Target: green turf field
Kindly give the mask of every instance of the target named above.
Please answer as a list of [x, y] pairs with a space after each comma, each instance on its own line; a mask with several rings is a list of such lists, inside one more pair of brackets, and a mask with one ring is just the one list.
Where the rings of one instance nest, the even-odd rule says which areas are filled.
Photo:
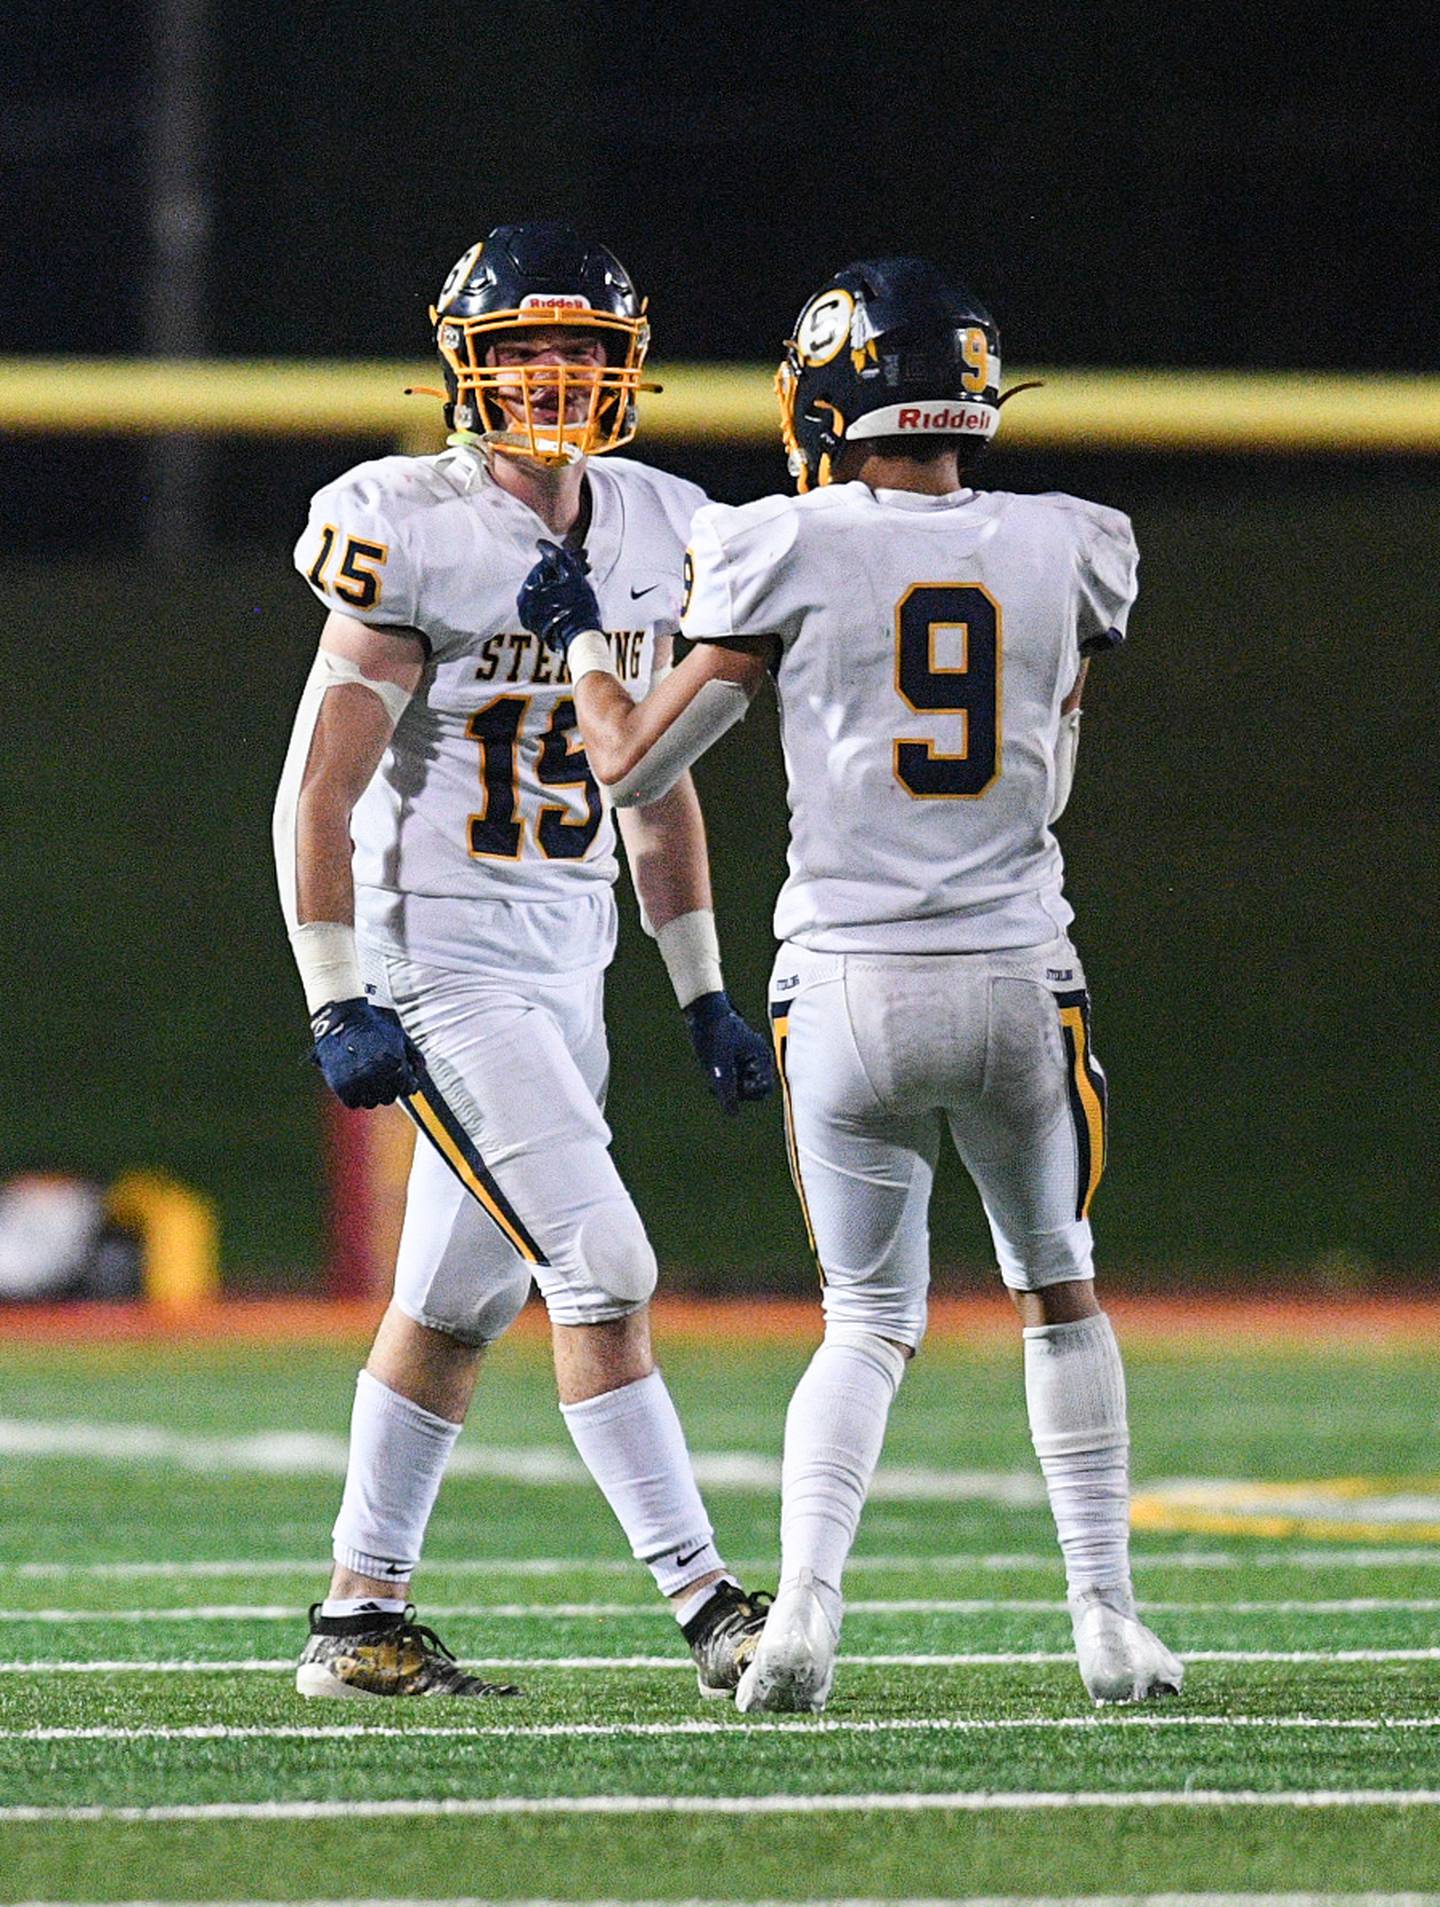
[[[1069, 1659], [1060, 1574], [1025, 1435], [1016, 1349], [933, 1343], [904, 1385], [852, 1572], [843, 1664], [825, 1720], [746, 1718], [700, 1699], [676, 1631], [574, 1462], [553, 1407], [544, 1347], [532, 1337], [497, 1350], [434, 1523], [421, 1609], [465, 1659], [489, 1663], [525, 1684], [526, 1699], [503, 1704], [302, 1704], [289, 1682], [306, 1602], [321, 1592], [355, 1352], [351, 1346], [0, 1346], [0, 1572], [8, 1615], [0, 1661], [0, 1899], [21, 1900], [726, 1899], [1424, 1890], [1440, 1875], [1440, 1469], [1434, 1454], [1440, 1351], [1375, 1352], [1333, 1343], [1285, 1354], [1211, 1342], [1186, 1354], [1131, 1351], [1137, 1480], [1183, 1525], [1182, 1481], [1369, 1482], [1288, 1502], [1297, 1521], [1268, 1538], [1151, 1527], [1137, 1536], [1138, 1583], [1155, 1625], [1190, 1662], [1184, 1698], [1160, 1709], [1093, 1711]], [[808, 1353], [803, 1343], [747, 1347], [738, 1331], [716, 1350], [678, 1341], [664, 1354], [725, 1550], [755, 1586], [774, 1584], [776, 1506], [773, 1474], [785, 1398]], [[1320, 1541], [1303, 1519], [1349, 1517], [1364, 1536]]]

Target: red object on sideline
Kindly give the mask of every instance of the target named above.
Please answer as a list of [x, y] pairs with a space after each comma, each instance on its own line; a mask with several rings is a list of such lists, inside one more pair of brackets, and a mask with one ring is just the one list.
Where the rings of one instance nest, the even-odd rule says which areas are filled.
[[327, 1257], [324, 1286], [327, 1297], [342, 1300], [365, 1300], [389, 1296], [404, 1209], [405, 1187], [415, 1137], [411, 1121], [398, 1105], [371, 1110], [349, 1110], [326, 1091], [322, 1111], [327, 1180]]
[[327, 1175], [327, 1233], [329, 1245], [325, 1276], [325, 1292], [333, 1299], [361, 1299], [373, 1296], [379, 1288], [375, 1255], [376, 1235], [373, 1115], [344, 1107], [330, 1092], [325, 1092], [322, 1111]]

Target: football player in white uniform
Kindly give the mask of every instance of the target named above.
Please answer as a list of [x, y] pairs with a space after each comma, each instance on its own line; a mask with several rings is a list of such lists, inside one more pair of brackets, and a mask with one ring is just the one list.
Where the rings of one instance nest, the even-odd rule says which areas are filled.
[[[499, 227], [457, 262], [432, 313], [455, 431], [441, 455], [367, 461], [318, 493], [294, 560], [329, 613], [294, 728], [275, 811], [275, 843], [282, 900], [326, 1081], [348, 1106], [403, 1102], [419, 1128], [392, 1300], [357, 1386], [330, 1595], [315, 1607], [296, 1682], [307, 1696], [505, 1693], [465, 1672], [408, 1606], [408, 1588], [444, 1468], [472, 1398], [482, 1351], [514, 1321], [535, 1280], [550, 1310], [561, 1409], [578, 1450], [683, 1626], [706, 1694], [730, 1696], [762, 1623], [766, 1598], [748, 1598], [718, 1556], [675, 1409], [651, 1353], [648, 1318], [656, 1257], [608, 1151], [603, 975], [616, 943], [614, 828], [575, 734], [575, 701], [560, 658], [516, 624], [515, 593], [543, 534], [585, 551], [611, 633], [616, 669], [641, 698], [669, 665], [689, 522], [704, 496], [694, 485], [610, 453], [632, 437], [649, 327], [629, 278], [614, 256], [560, 224]], [[721, 977], [702, 820], [693, 786], [684, 778], [619, 821], [646, 924], [659, 943], [710, 1087], [728, 1111], [772, 1089], [770, 1047], [731, 1007]]]
[[617, 801], [654, 801], [740, 714], [772, 670], [780, 699], [791, 821], [788, 877], [778, 903], [771, 1017], [785, 1095], [791, 1168], [823, 1276], [824, 1339], [788, 1407], [783, 1472], [781, 1587], [737, 1696], [740, 1708], [821, 1710], [830, 1691], [842, 1611], [841, 1581], [895, 1391], [926, 1327], [929, 1196], [944, 1127], [984, 1200], [1002, 1276], [1021, 1314], [1029, 1421], [1063, 1551], [1080, 1673], [1096, 1702], [1132, 1701], [1179, 1690], [1183, 1665], [1136, 1617], [1128, 1554], [1128, 1433], [1123, 1369], [1113, 1330], [1094, 1298], [1090, 1206], [1105, 1163], [1105, 1092], [1053, 826], [1071, 786], [1088, 655], [1121, 642], [1135, 590], [1136, 549], [1124, 515], [1069, 496], [980, 493], [961, 484], [960, 468], [995, 429], [1001, 404], [998, 332], [985, 309], [922, 260], [885, 258], [845, 268], [804, 306], [778, 378], [785, 438], [800, 495], [701, 510], [692, 530], [683, 632], [697, 647], [648, 701], [637, 703], [619, 680], [582, 568], [551, 544], [520, 594], [522, 620], [567, 652], [588, 758]]

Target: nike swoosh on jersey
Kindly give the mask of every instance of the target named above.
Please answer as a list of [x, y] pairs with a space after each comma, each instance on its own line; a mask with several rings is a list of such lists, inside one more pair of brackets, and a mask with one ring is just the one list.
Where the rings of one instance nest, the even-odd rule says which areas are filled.
[[630, 590], [630, 595], [632, 600], [637, 600], [646, 595], [653, 592], [660, 585], [651, 585], [644, 589], [638, 590], [632, 586]]

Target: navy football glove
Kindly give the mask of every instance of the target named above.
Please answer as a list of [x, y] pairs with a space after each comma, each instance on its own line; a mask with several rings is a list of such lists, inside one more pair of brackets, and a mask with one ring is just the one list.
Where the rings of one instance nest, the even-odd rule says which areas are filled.
[[762, 1100], [773, 1090], [775, 1078], [770, 1046], [738, 1013], [724, 990], [703, 994], [683, 1009], [692, 1044], [706, 1076], [710, 1090], [727, 1114], [736, 1114], [740, 1100]]
[[326, 1004], [312, 1017], [311, 1026], [315, 1042], [311, 1057], [320, 1069], [329, 1087], [348, 1108], [374, 1107], [417, 1092], [421, 1084], [421, 1055], [403, 1031], [395, 1012], [359, 997]]
[[517, 607], [523, 627], [561, 655], [567, 655], [570, 643], [582, 632], [601, 629], [599, 606], [587, 576], [588, 562], [582, 554], [543, 539], [537, 544], [542, 556], [528, 574], [517, 595]]

